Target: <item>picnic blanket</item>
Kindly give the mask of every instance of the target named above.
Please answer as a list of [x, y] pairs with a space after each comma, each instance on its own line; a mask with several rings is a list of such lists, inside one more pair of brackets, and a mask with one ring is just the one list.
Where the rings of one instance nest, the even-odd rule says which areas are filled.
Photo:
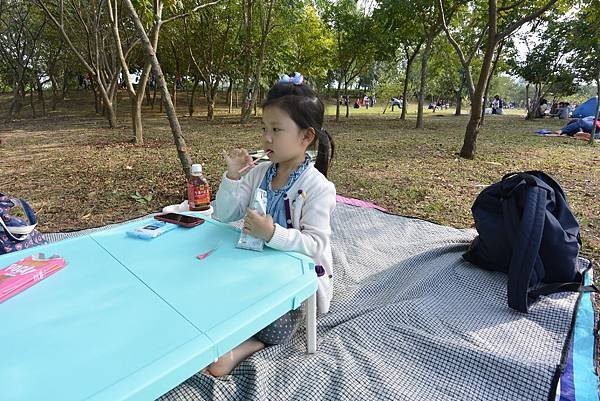
[[[506, 275], [482, 270], [464, 261], [461, 256], [477, 232], [470, 229], [455, 229], [416, 219], [393, 215], [374, 209], [339, 203], [332, 217], [335, 292], [330, 312], [318, 319], [318, 352], [312, 355], [306, 354], [305, 332], [302, 328], [289, 343], [264, 349], [244, 361], [228, 376], [217, 378], [198, 373], [161, 397], [160, 401], [201, 400], [474, 400], [576, 400], [573, 380], [563, 375], [562, 386], [557, 386], [561, 374], [578, 367], [570, 339], [573, 317], [581, 299], [576, 293], [553, 294], [538, 301], [527, 315], [508, 309], [506, 297]], [[593, 378], [581, 399], [597, 400], [597, 377], [593, 374], [593, 360], [585, 359], [592, 368], [582, 380]], [[582, 269], [588, 263], [581, 259]]]

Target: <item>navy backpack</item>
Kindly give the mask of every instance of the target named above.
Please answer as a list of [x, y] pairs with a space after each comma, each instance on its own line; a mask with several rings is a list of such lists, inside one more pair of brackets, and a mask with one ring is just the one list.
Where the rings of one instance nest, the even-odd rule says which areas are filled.
[[511, 173], [504, 176], [502, 180], [484, 189], [476, 199], [472, 207], [472, 211], [478, 235], [472, 242], [467, 252], [463, 255], [464, 259], [482, 268], [506, 273], [508, 277], [507, 286], [508, 306], [526, 314], [529, 306], [540, 296], [563, 291], [598, 291], [595, 287], [583, 287], [583, 274], [578, 269], [578, 255], [581, 246], [579, 224], [568, 206], [564, 192], [558, 183], [545, 173], [538, 171], [529, 171], [520, 173]]

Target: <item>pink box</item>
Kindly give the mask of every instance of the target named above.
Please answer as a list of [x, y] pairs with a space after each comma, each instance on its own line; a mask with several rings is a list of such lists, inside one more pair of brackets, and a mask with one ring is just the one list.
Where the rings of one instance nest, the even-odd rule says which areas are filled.
[[28, 288], [59, 270], [63, 268], [66, 264], [65, 260], [61, 257], [55, 255], [47, 259], [43, 254], [37, 254], [18, 261], [0, 270], [0, 303]]

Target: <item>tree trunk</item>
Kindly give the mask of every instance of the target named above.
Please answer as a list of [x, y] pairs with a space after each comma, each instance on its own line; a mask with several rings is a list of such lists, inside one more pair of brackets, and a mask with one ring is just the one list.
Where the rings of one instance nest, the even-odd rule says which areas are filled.
[[173, 106], [176, 110], [177, 104], [177, 77], [176, 77], [173, 82], [173, 91], [172, 100]]
[[415, 49], [411, 56], [409, 52], [408, 47], [405, 47], [405, 53], [407, 58], [407, 62], [404, 82], [403, 85], [403, 92], [402, 109], [400, 119], [402, 120], [406, 120], [407, 110], [408, 101], [407, 100], [409, 79], [413, 64], [419, 52], [423, 42], [420, 42]]
[[13, 116], [19, 118], [23, 107], [23, 102], [26, 101], [26, 93], [24, 79], [25, 81], [25, 72], [23, 67], [19, 65], [18, 69], [14, 73], [13, 98], [9, 105], [7, 111], [6, 120], [9, 121], [11, 120]]
[[[62, 37], [68, 44], [72, 51], [77, 57], [85, 68], [93, 77], [97, 85], [107, 112], [107, 117], [111, 128], [116, 126], [116, 116], [111, 102], [112, 94], [105, 84], [103, 74], [104, 72], [100, 66], [100, 55], [104, 56], [104, 52], [101, 46], [98, 36], [98, 23], [94, 27], [96, 68], [92, 67], [74, 45], [65, 30], [63, 24], [62, 15], [59, 21], [51, 12], [43, 1], [36, 2], [43, 8], [46, 14], [52, 21], [60, 33]], [[66, 82], [67, 78], [67, 70], [65, 69], [63, 76], [63, 95], [64, 97], [67, 86]], [[115, 70], [117, 76], [119, 71]]]
[[[116, 55], [125, 85], [130, 101], [132, 125], [132, 129], [134, 138], [134, 143], [139, 145], [143, 144], [143, 128], [141, 116], [141, 108], [145, 86], [142, 82], [138, 87], [138, 92], [137, 94], [129, 75], [129, 67], [127, 63], [127, 52], [123, 51], [119, 30], [118, 28], [119, 24], [118, 1], [110, 0], [106, 2], [109, 13], [109, 19], [111, 23], [111, 30], [116, 50]], [[118, 102], [118, 84], [113, 85], [113, 93], [112, 102], [115, 114]]]
[[600, 109], [600, 72], [596, 79], [597, 89], [597, 101], [595, 113], [595, 118], [593, 122], [593, 125], [589, 142], [590, 145], [595, 145], [595, 137], [597, 130], [597, 123], [600, 117], [600, 113], [599, 115]]
[[[157, 91], [157, 85], [155, 81], [153, 92], [152, 100], [152, 104], [151, 108], [153, 111], [155, 103], [156, 99]], [[161, 107], [161, 112], [162, 110], [162, 105]]]
[[95, 113], [97, 114], [101, 114], [101, 102], [98, 95], [97, 91], [96, 86], [93, 79], [91, 81], [91, 85], [94, 97], [94, 103]]
[[488, 0], [488, 8], [487, 23], [488, 33], [485, 52], [478, 81], [477, 87], [471, 99], [471, 103], [472, 107], [470, 119], [466, 129], [463, 145], [459, 155], [464, 158], [473, 159], [474, 157], [479, 126], [479, 119], [481, 118], [482, 96], [489, 77], [492, 62], [494, 55], [495, 49], [499, 41], [502, 41], [523, 25], [539, 17], [553, 6], [557, 0], [550, 0], [546, 2], [544, 6], [535, 10], [523, 17], [509, 24], [502, 31], [498, 33], [498, 15], [497, 0]]
[[207, 100], [207, 120], [210, 121], [214, 120], [215, 96], [214, 98], [213, 94], [213, 90], [210, 86], [207, 91], [206, 102]]
[[243, 74], [242, 95], [244, 99], [242, 106], [240, 121], [242, 123], [246, 122], [252, 106], [251, 102], [253, 96], [249, 93], [250, 89], [250, 73], [252, 58], [252, 4], [253, 0], [242, 0], [243, 16], [243, 30], [244, 34], [243, 55], [244, 60], [243, 65]]
[[[273, 8], [275, 0], [268, 0], [269, 2], [266, 18], [263, 22], [261, 19], [261, 38], [258, 61], [256, 65], [254, 80], [254, 89], [251, 95], [251, 98], [246, 109], [246, 102], [242, 111], [241, 123], [243, 123], [248, 121], [250, 113], [253, 107], [255, 115], [257, 114], [256, 105], [257, 99], [260, 99], [259, 95], [260, 95], [261, 84], [260, 84], [266, 49], [267, 42], [267, 38], [271, 30], [271, 24]], [[265, 0], [258, 0], [261, 1]]]
[[489, 89], [494, 73], [496, 69], [503, 46], [503, 41], [498, 46], [489, 74], [486, 84], [483, 98], [483, 102], [484, 106], [482, 111], [481, 118], [479, 124], [480, 128], [483, 124], [485, 119], [485, 107], [489, 98]]
[[[115, 86], [115, 88], [111, 94], [110, 99], [111, 99], [110, 103], [113, 109], [115, 116], [117, 115], [118, 103], [118, 93], [117, 86]], [[116, 127], [116, 126], [117, 125], [113, 126]]]
[[142, 111], [142, 107], [143, 97], [130, 97], [132, 125], [134, 137], [135, 144], [139, 145], [143, 144], [143, 134]]
[[497, 12], [495, 0], [489, 0], [490, 6], [488, 12], [489, 13], [488, 20], [489, 25], [488, 30], [488, 39], [486, 45], [486, 49], [482, 63], [481, 71], [479, 76], [477, 85], [471, 99], [471, 109], [470, 118], [468, 123], [466, 129], [463, 145], [460, 152], [461, 157], [473, 160], [476, 149], [476, 141], [479, 131], [479, 123], [481, 118], [482, 108], [482, 98], [490, 73], [492, 63], [495, 52], [496, 43], [497, 21]]
[[[161, 94], [167, 110], [167, 115], [181, 165], [186, 178], [189, 178], [190, 174], [191, 160], [187, 152], [186, 145], [173, 103], [172, 103], [165, 79], [154, 49], [138, 15], [132, 3], [132, 0], [125, 0], [126, 6], [134, 23], [136, 30], [142, 41], [142, 46], [147, 57], [149, 58], [157, 78], [157, 83], [160, 88]], [[160, 24], [160, 15], [156, 16], [155, 23]]]
[[232, 111], [233, 90], [233, 83], [230, 79], [229, 83], [228, 92], [227, 90], [228, 109], [228, 110], [229, 115]]
[[405, 81], [403, 85], [402, 106], [402, 108], [400, 118], [402, 120], [406, 120], [408, 101], [407, 103], [408, 87], [408, 77], [410, 72], [408, 69], [409, 69], [409, 65], [407, 64], [407, 71], [405, 75]]
[[146, 105], [147, 106], [151, 106], [152, 104], [152, 98], [150, 94], [150, 85], [148, 84], [145, 91]]
[[407, 111], [407, 107], [408, 101], [407, 103], [408, 87], [410, 74], [414, 59], [414, 56], [411, 60], [411, 58], [407, 59], [407, 63], [406, 67], [405, 78], [403, 85], [403, 92], [402, 109], [400, 117], [401, 120], [406, 120]]
[[46, 111], [45, 100], [43, 90], [43, 85], [37, 74], [36, 77], [36, 83], [38, 95], [38, 100], [40, 101], [42, 109], [42, 116], [46, 116]]
[[109, 128], [116, 128], [117, 126], [117, 119], [115, 110], [112, 103], [108, 102], [104, 101], [106, 116], [109, 123]]
[[23, 106], [23, 102], [24, 94], [22, 82], [15, 80], [13, 91], [13, 98], [9, 105], [7, 112], [6, 119], [8, 121], [14, 116], [19, 117]]
[[68, 90], [68, 71], [65, 69], [63, 72], [63, 78], [62, 89], [61, 100], [64, 101], [66, 97], [66, 94]]
[[189, 117], [193, 116], [194, 110], [194, 99], [195, 93], [199, 84], [199, 79], [196, 75], [194, 78], [194, 82], [188, 101], [188, 107]]
[[536, 117], [535, 116], [533, 109], [532, 110], [529, 94], [529, 89], [530, 85], [528, 82], [525, 87], [525, 107], [527, 111], [526, 120], [532, 120]]
[[30, 105], [32, 113], [32, 118], [35, 119], [36, 117], [36, 112], [34, 102], [34, 96], [33, 81], [31, 81], [30, 84]]
[[[337, 104], [336, 105], [336, 116], [335, 121], [338, 122], [339, 122], [340, 118], [340, 95], [341, 83], [341, 79], [338, 83], [336, 91]], [[349, 101], [347, 98], [347, 102]]]
[[346, 110], [345, 117], [348, 118], [349, 118], [349, 108], [350, 100], [348, 96], [348, 83], [346, 82], [345, 81], [344, 90], [345, 95], [348, 100], [348, 102], [346, 102]]
[[420, 86], [418, 96], [418, 108], [417, 115], [416, 128], [420, 129], [424, 129], [424, 120], [423, 111], [424, 99], [426, 88], [427, 73], [428, 61], [431, 50], [434, 37], [433, 32], [429, 32], [426, 44], [426, 46], [422, 55], [421, 66], [420, 82]]
[[57, 109], [57, 105], [59, 100], [58, 93], [58, 86], [56, 78], [52, 75], [50, 75], [50, 78], [52, 86], [52, 95], [51, 110], [54, 111]]
[[463, 69], [463, 73], [461, 76], [461, 82], [456, 98], [456, 103], [455, 116], [459, 116], [461, 115], [462, 103], [462, 94], [465, 83], [465, 76], [464, 71]]
[[257, 97], [255, 101], [253, 102], [254, 104], [254, 115], [256, 118], [257, 114], [257, 106], [259, 102], [259, 100], [262, 100], [262, 86], [259, 86], [258, 90], [257, 91]]
[[[479, 125], [480, 127], [483, 126], [484, 121], [485, 117], [485, 109], [487, 108], [488, 104], [488, 87], [486, 84], [486, 88], [484, 90], [483, 99], [482, 101], [483, 105], [481, 111], [481, 117], [479, 121]], [[489, 80], [488, 83], [489, 85]]]
[[[132, 86], [129, 91], [132, 104], [135, 108], [132, 118], [135, 143], [139, 145], [143, 144], [143, 136], [142, 107], [145, 95], [147, 91], [147, 86], [152, 67], [149, 61], [146, 61], [138, 82], [137, 92]], [[156, 48], [158, 40], [158, 32], [151, 31], [154, 49]]]
[[[538, 114], [540, 106], [541, 97], [541, 88], [540, 84], [534, 84], [534, 93], [533, 98], [529, 100], [528, 107], [528, 111], [526, 119], [531, 120], [538, 118]], [[529, 83], [526, 88], [528, 93]]]

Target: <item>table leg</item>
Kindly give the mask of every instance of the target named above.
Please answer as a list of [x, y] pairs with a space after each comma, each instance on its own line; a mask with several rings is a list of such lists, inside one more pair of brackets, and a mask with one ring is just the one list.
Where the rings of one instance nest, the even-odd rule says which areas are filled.
[[308, 353], [312, 354], [316, 352], [317, 346], [316, 319], [317, 306], [316, 297], [316, 292], [308, 298], [306, 306], [307, 306], [306, 320], [307, 340], [307, 345]]

